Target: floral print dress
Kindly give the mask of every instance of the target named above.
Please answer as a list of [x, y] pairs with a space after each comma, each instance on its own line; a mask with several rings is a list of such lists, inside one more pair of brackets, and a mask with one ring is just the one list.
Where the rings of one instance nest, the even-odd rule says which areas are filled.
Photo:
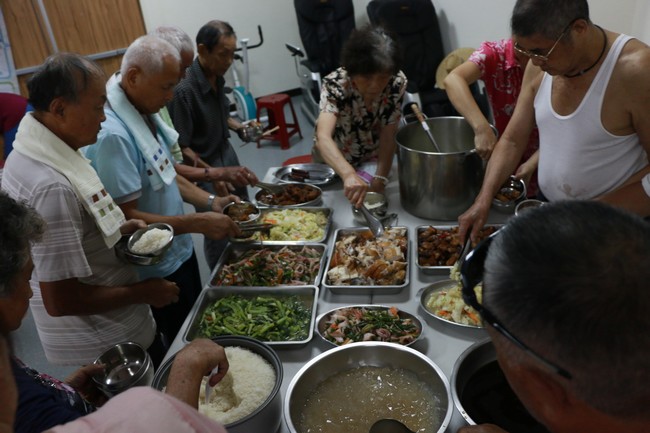
[[[406, 76], [400, 71], [390, 79], [380, 98], [376, 100], [370, 110], [367, 109], [362, 96], [356, 88], [345, 68], [341, 67], [332, 72], [323, 79], [320, 102], [320, 111], [335, 114], [337, 119], [333, 137], [344, 157], [353, 167], [357, 167], [363, 163], [376, 158], [379, 145], [379, 137], [382, 127], [396, 123], [401, 119], [401, 106], [407, 83]], [[312, 153], [315, 161], [321, 163], [322, 159], [314, 146]]]

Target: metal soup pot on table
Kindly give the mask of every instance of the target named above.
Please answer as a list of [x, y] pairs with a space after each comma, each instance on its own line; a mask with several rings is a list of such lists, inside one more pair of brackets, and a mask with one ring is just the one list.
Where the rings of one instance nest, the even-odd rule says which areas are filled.
[[475, 150], [474, 141], [474, 131], [463, 117], [443, 117], [429, 118], [425, 120], [440, 150], [437, 151], [420, 123], [408, 123], [401, 127], [396, 135], [398, 151], [399, 186], [401, 203], [406, 211], [421, 218], [437, 220], [454, 220], [472, 205], [481, 187], [485, 170], [485, 164]]

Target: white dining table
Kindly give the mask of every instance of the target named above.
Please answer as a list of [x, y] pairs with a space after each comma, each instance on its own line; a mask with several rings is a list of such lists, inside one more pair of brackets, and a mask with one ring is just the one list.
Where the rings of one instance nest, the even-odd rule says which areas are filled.
[[[444, 322], [428, 315], [420, 305], [420, 295], [423, 289], [435, 282], [448, 279], [449, 275], [444, 273], [431, 275], [423, 273], [417, 266], [417, 227], [424, 225], [456, 225], [458, 221], [446, 221], [425, 219], [412, 215], [403, 209], [400, 203], [397, 171], [393, 170], [385, 190], [388, 203], [388, 213], [397, 213], [398, 221], [392, 225], [407, 227], [409, 240], [409, 284], [396, 294], [336, 294], [321, 286], [318, 302], [318, 314], [346, 305], [366, 304], [389, 305], [418, 316], [423, 322], [422, 337], [410, 347], [421, 352], [431, 359], [442, 371], [450, 383], [455, 363], [463, 352], [474, 344], [487, 338], [487, 333], [482, 329], [463, 327]], [[275, 350], [283, 364], [283, 381], [281, 389], [283, 402], [290, 382], [303, 365], [333, 346], [316, 336], [304, 346], [287, 349], [283, 348]], [[332, 208], [332, 223], [328, 240], [328, 251], [331, 251], [335, 229], [360, 226], [353, 218], [352, 207], [344, 195], [341, 180], [322, 187], [323, 207]], [[185, 343], [181, 337], [190, 325], [189, 316], [166, 354], [165, 360], [182, 348]], [[452, 417], [446, 432], [454, 433], [466, 422], [454, 404]], [[488, 224], [504, 224], [510, 216], [493, 210], [488, 217]], [[277, 182], [274, 174], [279, 167], [271, 167], [264, 177], [264, 182]], [[279, 433], [290, 433], [284, 421], [280, 427]]]

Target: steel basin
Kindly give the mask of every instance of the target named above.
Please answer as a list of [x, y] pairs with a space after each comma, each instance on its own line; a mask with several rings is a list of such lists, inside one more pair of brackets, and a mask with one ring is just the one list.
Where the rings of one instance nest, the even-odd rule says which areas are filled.
[[438, 402], [436, 409], [439, 421], [438, 425], [432, 426], [431, 432], [444, 433], [450, 422], [453, 410], [453, 405], [448, 380], [437, 365], [426, 356], [414, 349], [396, 344], [383, 342], [360, 342], [334, 348], [318, 355], [302, 367], [294, 377], [288, 386], [283, 411], [286, 424], [290, 433], [305, 433], [298, 430], [300, 418], [306, 399], [320, 383], [343, 370], [364, 366], [389, 367], [409, 370], [417, 375], [420, 380], [430, 385], [434, 393], [434, 397]]

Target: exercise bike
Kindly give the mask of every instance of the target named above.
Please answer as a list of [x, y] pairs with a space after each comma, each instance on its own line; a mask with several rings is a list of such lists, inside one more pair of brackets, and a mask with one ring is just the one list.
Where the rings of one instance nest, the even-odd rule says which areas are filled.
[[256, 102], [249, 90], [249, 81], [250, 77], [249, 68], [248, 50], [256, 48], [263, 44], [263, 35], [261, 27], [258, 24], [259, 43], [252, 45], [248, 45], [250, 41], [248, 38], [239, 39], [240, 47], [235, 50], [236, 52], [241, 51], [241, 55], [235, 53], [235, 60], [242, 61], [244, 72], [244, 78], [243, 83], [240, 83], [238, 74], [235, 67], [231, 66], [232, 75], [233, 75], [234, 88], [231, 89], [236, 109], [236, 115], [243, 121], [249, 121], [256, 118], [257, 114], [256, 109]]

